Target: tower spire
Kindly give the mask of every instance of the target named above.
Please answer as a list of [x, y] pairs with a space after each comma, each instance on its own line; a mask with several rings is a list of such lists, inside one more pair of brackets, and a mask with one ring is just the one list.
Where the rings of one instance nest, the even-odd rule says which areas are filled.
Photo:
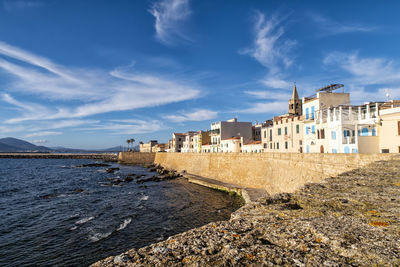
[[294, 83], [294, 85], [292, 95], [292, 100], [300, 99], [299, 98], [297, 90], [296, 83]]

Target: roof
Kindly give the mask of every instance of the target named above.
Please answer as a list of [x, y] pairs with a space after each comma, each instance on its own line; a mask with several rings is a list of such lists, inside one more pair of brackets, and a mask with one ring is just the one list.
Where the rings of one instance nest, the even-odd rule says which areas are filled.
[[175, 135], [186, 135], [183, 133], [172, 133]]
[[263, 142], [259, 141], [253, 141], [251, 142], [243, 145], [249, 145], [260, 144]]
[[297, 90], [296, 85], [294, 85], [292, 95], [292, 99], [299, 99], [298, 93]]

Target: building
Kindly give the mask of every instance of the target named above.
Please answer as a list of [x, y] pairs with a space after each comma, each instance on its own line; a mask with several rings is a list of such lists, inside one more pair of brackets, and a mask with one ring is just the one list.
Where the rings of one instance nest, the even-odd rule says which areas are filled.
[[152, 148], [159, 143], [158, 142], [157, 140], [150, 140], [150, 141], [146, 143], [140, 142], [139, 145], [139, 151], [142, 152], [152, 152]]
[[317, 136], [316, 129], [315, 114], [321, 110], [325, 110], [329, 108], [336, 107], [340, 105], [350, 105], [350, 94], [342, 92], [343, 93], [335, 93], [332, 91], [344, 87], [340, 84], [333, 84], [317, 90], [316, 95], [311, 97], [303, 97], [302, 102], [302, 108], [304, 120], [303, 131], [303, 152], [308, 153], [321, 153], [321, 147], [317, 146]]
[[198, 153], [198, 152], [202, 152], [202, 146], [206, 144], [209, 144], [211, 140], [210, 133], [210, 131], [199, 131], [194, 135], [193, 140], [193, 145], [194, 145], [192, 153], [193, 152]]
[[188, 153], [193, 152], [194, 144], [194, 136], [198, 134], [195, 132], [190, 131], [186, 133], [185, 133], [182, 145], [181, 152], [184, 153]]
[[263, 148], [262, 141], [254, 141], [256, 140], [246, 143], [242, 143], [241, 146], [241, 152], [246, 153], [259, 153], [263, 152]]
[[261, 141], [262, 137], [261, 136], [262, 128], [262, 124], [259, 124], [257, 121], [256, 124], [252, 126], [252, 140], [259, 141]]
[[263, 152], [280, 152], [303, 153], [303, 117], [295, 115], [283, 115], [281, 116], [274, 117], [273, 121], [268, 121], [263, 127], [262, 136]]
[[289, 101], [289, 114], [292, 115], [301, 116], [302, 114], [302, 100], [300, 99], [299, 98], [297, 90], [296, 85], [294, 85], [292, 93], [292, 97]]
[[319, 149], [318, 153], [379, 153], [379, 139], [378, 134], [379, 110], [383, 103], [381, 102], [374, 102], [358, 106], [342, 105], [332, 108], [327, 108], [316, 113], [315, 121], [316, 125], [316, 132], [315, 147]]
[[252, 140], [252, 122], [238, 122], [236, 118], [230, 120], [217, 122], [211, 124], [211, 129], [210, 133], [211, 139], [211, 152], [222, 152], [221, 141], [224, 140], [235, 137], [243, 137], [246, 142]]
[[181, 133], [173, 133], [172, 135], [171, 146], [169, 150], [169, 152], [181, 152], [182, 147], [185, 139], [185, 134]]
[[156, 145], [152, 147], [152, 152], [166, 152], [167, 148], [168, 148], [168, 144], [156, 144]]
[[379, 112], [380, 117], [379, 126], [379, 151], [382, 153], [400, 153], [400, 100], [393, 100], [388, 102], [381, 106], [381, 110]]
[[232, 152], [234, 153], [241, 152], [241, 138], [239, 137], [234, 137], [230, 138], [221, 140], [221, 152], [227, 153], [228, 152]]

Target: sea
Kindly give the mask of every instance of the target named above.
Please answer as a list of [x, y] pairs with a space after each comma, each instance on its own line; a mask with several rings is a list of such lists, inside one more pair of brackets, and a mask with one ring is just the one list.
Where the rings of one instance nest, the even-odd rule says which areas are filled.
[[[110, 167], [78, 167], [87, 164], [102, 163], [91, 159], [0, 159], [0, 266], [86, 266], [106, 257], [119, 254], [132, 248], [138, 248], [167, 239], [168, 237], [211, 222], [229, 219], [231, 213], [238, 209], [243, 203], [240, 197], [189, 183], [183, 178], [158, 182], [135, 183], [135, 181], [118, 183], [109, 182], [118, 179], [122, 179], [129, 174], [143, 175], [143, 178], [154, 176], [147, 169], [141, 166], [120, 165], [116, 163], [109, 163]], [[114, 173], [107, 173], [106, 168], [120, 168]]]

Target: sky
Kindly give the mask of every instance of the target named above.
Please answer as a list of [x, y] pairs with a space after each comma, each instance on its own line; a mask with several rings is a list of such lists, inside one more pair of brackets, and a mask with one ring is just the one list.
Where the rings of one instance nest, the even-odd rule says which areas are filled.
[[146, 142], [152, 139], [167, 142], [173, 132], [210, 129], [210, 123], [237, 117], [239, 121], [261, 122], [286, 112], [294, 83], [297, 87], [300, 97], [313, 95], [317, 89], [333, 83], [344, 84], [345, 91], [351, 94], [351, 104], [359, 104], [369, 101], [384, 101], [388, 90], [390, 99], [400, 99], [400, 36], [399, 1], [270, 1], [160, 0], [124, 1], [0, 0], [0, 138], [11, 136], [29, 141], [38, 145], [96, 149], [125, 145], [127, 139]]

